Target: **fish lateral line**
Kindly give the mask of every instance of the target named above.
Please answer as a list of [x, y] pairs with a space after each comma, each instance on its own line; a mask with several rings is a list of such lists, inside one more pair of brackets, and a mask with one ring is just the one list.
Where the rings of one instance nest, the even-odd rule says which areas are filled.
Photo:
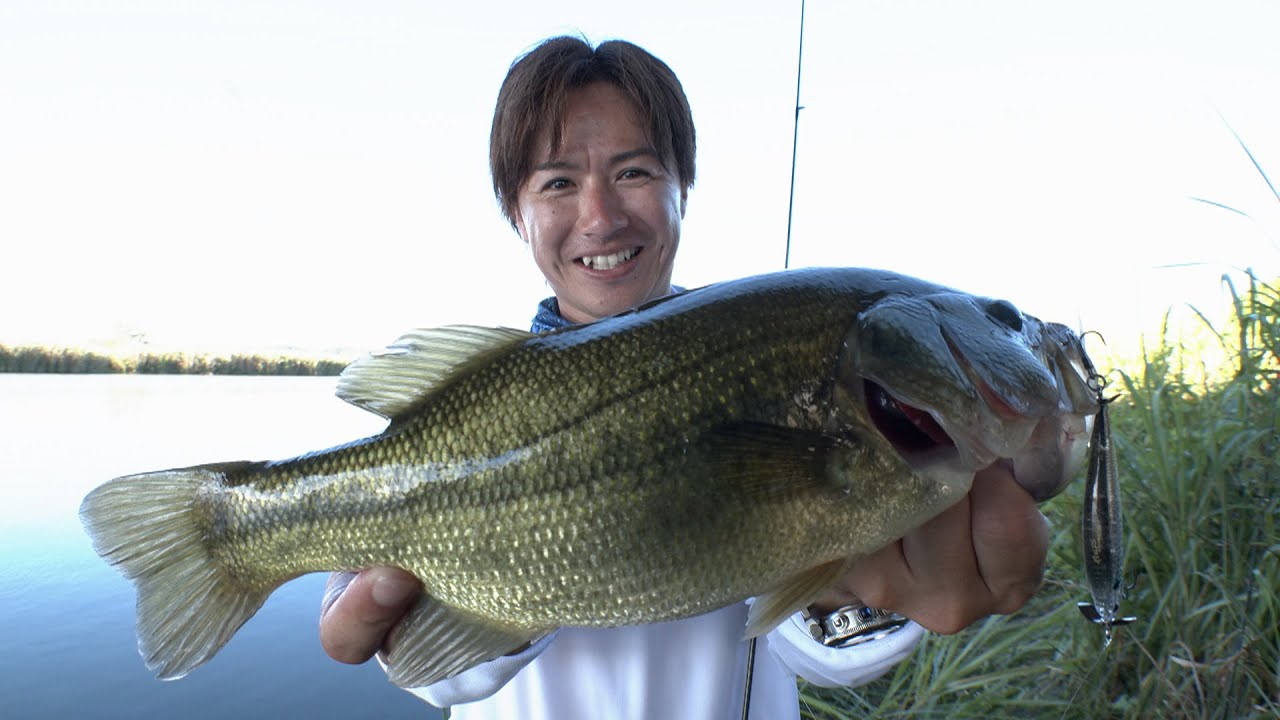
[[[670, 298], [639, 311], [539, 336], [521, 331], [461, 326], [411, 331], [389, 348], [350, 365], [339, 381], [339, 398], [391, 421], [380, 435], [281, 461], [218, 464], [120, 477], [89, 493], [80, 516], [96, 552], [135, 584], [140, 654], [161, 679], [179, 678], [211, 659], [279, 586], [301, 573], [388, 564], [404, 567], [424, 581], [426, 592], [394, 638], [388, 669], [392, 682], [410, 687], [428, 684], [549, 636], [560, 626], [608, 627], [684, 617], [755, 597], [745, 634], [758, 637], [804, 606], [843, 573], [845, 559], [883, 546], [964, 496], [992, 441], [1007, 439], [1009, 408], [1042, 411], [1049, 430], [1076, 429], [1097, 407], [1101, 383], [1086, 389], [1089, 362], [1072, 330], [995, 306], [997, 325], [966, 294], [886, 271], [814, 268], [730, 282]], [[1066, 476], [1066, 449], [1020, 441], [1008, 443], [1009, 457], [1045, 458], [1044, 477]], [[639, 389], [604, 402], [595, 377], [625, 380]], [[894, 436], [872, 413], [893, 410], [896, 427], [917, 434]], [[430, 482], [446, 464], [460, 482]], [[969, 392], [973, 371], [989, 392]], [[411, 481], [424, 491], [411, 497], [401, 491]], [[1099, 617], [1115, 604], [1095, 599]], [[654, 548], [692, 548], [691, 552], [656, 553]], [[892, 402], [866, 390], [874, 383]]]

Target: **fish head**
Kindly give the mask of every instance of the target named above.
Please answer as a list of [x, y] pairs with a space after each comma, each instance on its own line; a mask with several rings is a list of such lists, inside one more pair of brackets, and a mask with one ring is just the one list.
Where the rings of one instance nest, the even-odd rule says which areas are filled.
[[982, 298], [953, 290], [919, 295], [888, 295], [861, 312], [845, 339], [840, 380], [847, 390], [861, 398], [875, 426], [916, 471], [935, 471], [941, 465], [970, 474], [997, 462], [1009, 466], [1020, 485], [1039, 502], [1060, 492], [1078, 472], [1086, 455], [1090, 422], [1098, 408], [1097, 393], [1090, 390], [1093, 374], [1079, 338], [1066, 326], [1044, 322], [1023, 313], [1007, 301]]

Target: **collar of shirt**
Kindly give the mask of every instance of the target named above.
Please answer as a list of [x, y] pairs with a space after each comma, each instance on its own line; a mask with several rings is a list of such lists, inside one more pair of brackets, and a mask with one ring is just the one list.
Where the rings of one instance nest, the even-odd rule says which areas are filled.
[[[531, 331], [540, 334], [563, 328], [569, 327], [575, 324], [562, 316], [560, 312], [557, 298], [553, 296], [544, 299], [539, 304], [531, 325]], [[672, 285], [672, 294], [678, 294], [686, 291], [683, 287]]]

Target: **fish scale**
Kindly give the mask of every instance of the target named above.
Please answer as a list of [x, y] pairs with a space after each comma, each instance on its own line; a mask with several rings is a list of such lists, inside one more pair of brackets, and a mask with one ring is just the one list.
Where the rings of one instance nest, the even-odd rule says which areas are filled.
[[[1041, 348], [1041, 323], [1011, 308], [882, 270], [818, 269], [763, 276], [691, 291], [597, 323], [538, 336], [506, 330], [459, 327], [414, 332], [344, 371], [339, 396], [392, 421], [380, 435], [284, 461], [225, 463], [117, 478], [86, 497], [81, 514], [99, 552], [138, 584], [140, 651], [161, 677], [179, 677], [210, 658], [278, 585], [303, 573], [392, 564], [421, 578], [426, 593], [401, 626], [389, 664], [393, 682], [422, 685], [509, 651], [562, 626], [603, 627], [683, 618], [755, 596], [747, 634], [764, 632], [829, 586], [853, 557], [873, 551], [962, 498], [978, 468], [994, 460], [986, 432], [1029, 435], [1029, 428], [1074, 423], [1098, 410], [1089, 397], [1074, 405], [1056, 378], [1069, 376], [1079, 344]], [[868, 414], [865, 394], [872, 383], [958, 439], [923, 452], [894, 445]], [[1074, 448], [1037, 448], [1041, 478], [1018, 478], [1044, 496], [1059, 490]], [[966, 377], [1005, 393], [993, 410]], [[1009, 418], [1009, 407], [1056, 408], [1051, 415]], [[929, 404], [902, 402], [925, 388]]]

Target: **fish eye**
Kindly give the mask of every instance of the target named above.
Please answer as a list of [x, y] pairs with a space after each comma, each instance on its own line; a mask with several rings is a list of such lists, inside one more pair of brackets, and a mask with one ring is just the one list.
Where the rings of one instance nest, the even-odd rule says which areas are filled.
[[1016, 332], [1021, 332], [1023, 328], [1023, 320], [1020, 311], [1012, 304], [1003, 300], [996, 300], [989, 303], [986, 309], [987, 315], [994, 320]]

